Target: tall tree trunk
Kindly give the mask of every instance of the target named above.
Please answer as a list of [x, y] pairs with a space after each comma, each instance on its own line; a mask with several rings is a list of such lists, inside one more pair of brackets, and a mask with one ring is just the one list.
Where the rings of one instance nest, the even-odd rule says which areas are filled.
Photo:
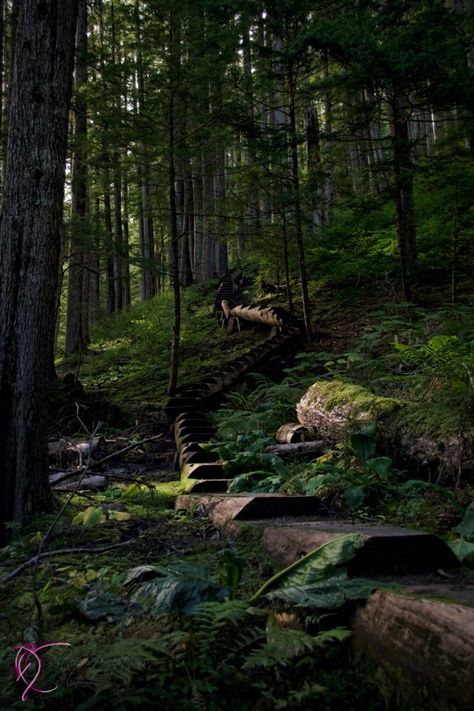
[[[187, 248], [186, 231], [185, 202], [184, 185], [184, 179], [180, 177], [176, 179], [175, 186], [175, 198], [176, 220], [177, 226], [179, 278], [180, 284], [183, 285], [184, 263], [186, 259], [185, 250], [185, 245]], [[170, 261], [172, 262], [173, 257], [172, 256], [173, 246], [170, 239]]]
[[124, 259], [123, 254], [123, 237], [122, 214], [122, 189], [121, 172], [119, 164], [119, 155], [115, 152], [114, 157], [113, 184], [114, 190], [114, 277], [115, 311], [123, 311], [123, 263]]
[[3, 19], [3, 98], [1, 146], [1, 166], [2, 180], [4, 181], [6, 159], [9, 111], [11, 81], [13, 73], [14, 50], [16, 43], [16, 34], [21, 0], [11, 0], [10, 5], [3, 0], [3, 6], [4, 10]]
[[122, 286], [122, 305], [124, 310], [129, 310], [131, 303], [130, 265], [129, 257], [130, 251], [129, 207], [129, 200], [128, 177], [125, 170], [122, 183], [123, 189], [123, 197], [122, 201], [123, 207], [123, 263]]
[[291, 165], [293, 192], [296, 243], [298, 252], [301, 292], [305, 327], [308, 338], [310, 338], [312, 333], [311, 316], [305, 260], [305, 253], [302, 223], [301, 204], [299, 176], [298, 140], [296, 124], [296, 106], [295, 102], [296, 82], [296, 75], [293, 64], [291, 59], [289, 59], [287, 69], [288, 88], [289, 100], [289, 120]]
[[57, 0], [24, 0], [20, 8], [10, 96], [5, 192], [0, 223], [0, 461], [1, 483], [0, 512], [1, 538], [6, 538], [5, 522], [22, 522], [49, 503], [47, 431], [49, 376], [49, 358], [54, 338], [54, 315], [57, 293], [63, 210], [64, 178], [67, 145], [68, 115], [71, 94], [77, 2], [62, 3]]
[[396, 207], [398, 245], [400, 258], [403, 295], [407, 300], [411, 300], [411, 290], [414, 274], [415, 263], [417, 256], [416, 231], [413, 183], [413, 164], [411, 150], [411, 144], [409, 139], [407, 111], [400, 106], [395, 92], [391, 106], [392, 112], [392, 138], [394, 169], [394, 195]]
[[288, 235], [286, 215], [286, 206], [284, 197], [283, 182], [283, 178], [280, 181], [280, 192], [281, 214], [281, 223], [283, 243], [283, 250], [286, 288], [287, 292], [288, 308], [290, 312], [294, 312], [294, 308], [292, 292], [290, 275], [288, 241]]
[[71, 236], [69, 248], [67, 306], [65, 345], [65, 356], [80, 352], [89, 344], [88, 312], [89, 300], [89, 262], [85, 246], [87, 225], [88, 200], [87, 195], [87, 160], [86, 149], [87, 127], [87, 107], [83, 92], [87, 79], [87, 0], [79, 0], [79, 4], [76, 39], [76, 57], [74, 115], [74, 153], [72, 165], [72, 199]]
[[[333, 220], [334, 204], [334, 175], [332, 125], [332, 113], [333, 115], [331, 88], [328, 85], [325, 90], [324, 100], [325, 108], [325, 135], [326, 133], [325, 148], [326, 178], [325, 185], [325, 223], [330, 226]], [[323, 59], [323, 75], [326, 80], [329, 78], [329, 61], [328, 54], [324, 52]]]
[[176, 94], [179, 83], [179, 67], [180, 63], [179, 44], [179, 21], [175, 14], [171, 11], [169, 27], [170, 73], [168, 124], [169, 143], [168, 158], [169, 206], [170, 224], [171, 258], [171, 269], [174, 300], [174, 319], [171, 349], [170, 376], [168, 387], [168, 394], [173, 395], [176, 390], [178, 378], [181, 319], [181, 293], [179, 267], [179, 238], [176, 205], [176, 147], [175, 143], [176, 119]]
[[190, 165], [188, 165], [188, 173], [185, 179], [185, 196], [186, 218], [187, 223], [186, 228], [188, 237], [189, 265], [189, 270], [186, 279], [186, 284], [191, 285], [195, 271], [194, 261], [195, 249], [195, 230], [196, 232], [195, 221], [194, 192], [194, 188]]
[[203, 234], [203, 223], [204, 225], [203, 213], [204, 209], [203, 204], [203, 190], [202, 159], [199, 154], [194, 164], [193, 175], [193, 190], [195, 217], [194, 224], [195, 228], [194, 249], [194, 273], [195, 277], [198, 281], [202, 279]]
[[320, 134], [318, 111], [316, 106], [313, 101], [309, 100], [306, 103], [304, 116], [305, 120], [307, 155], [307, 163], [313, 231], [314, 233], [322, 222], [322, 194], [320, 182], [321, 178], [321, 157]]
[[228, 270], [228, 256], [225, 213], [226, 207], [225, 203], [226, 193], [225, 158], [225, 150], [222, 138], [219, 136], [216, 141], [215, 166], [216, 173], [214, 179], [214, 203], [217, 214], [216, 223], [218, 227], [218, 233], [216, 243], [216, 257], [215, 261], [217, 273], [220, 275], [224, 273]]
[[201, 279], [206, 280], [212, 278], [216, 273], [214, 239], [215, 234], [214, 219], [214, 182], [212, 154], [209, 149], [203, 152], [202, 156], [203, 178], [203, 233], [202, 248], [201, 271]]
[[92, 321], [98, 320], [100, 312], [100, 293], [101, 295], [100, 284], [101, 263], [100, 254], [100, 236], [102, 232], [100, 217], [100, 199], [96, 198], [93, 212], [94, 242], [93, 258], [91, 263], [90, 274], [90, 316]]
[[[4, 101], [5, 82], [4, 61], [5, 39], [5, 4], [4, 0], [0, 0], [0, 147], [4, 145], [3, 138], [3, 132], [4, 128], [3, 123]], [[3, 184], [3, 167], [0, 161], [0, 196]]]
[[[115, 307], [116, 311], [123, 311], [123, 239], [122, 216], [122, 179], [120, 163], [120, 152], [116, 149], [113, 153], [113, 180], [114, 202], [114, 279]], [[121, 65], [120, 55], [117, 51], [116, 33], [115, 12], [113, 1], [110, 8], [111, 14], [111, 59], [113, 66]], [[120, 96], [118, 96], [114, 102], [115, 113], [119, 123], [121, 123], [121, 107]]]
[[[247, 141], [247, 161], [250, 167], [250, 172], [255, 170], [256, 162], [256, 128], [254, 98], [254, 92], [252, 68], [252, 56], [250, 34], [249, 20], [245, 13], [242, 16], [242, 43], [244, 86], [244, 90], [249, 120], [250, 135]], [[258, 185], [258, 181], [254, 177], [249, 185], [250, 189], [249, 201], [249, 213], [250, 231], [255, 234], [258, 233], [260, 224], [260, 202]]]
[[[141, 294], [142, 300], [148, 300], [156, 294], [155, 283], [154, 252], [154, 230], [150, 199], [150, 167], [148, 161], [148, 153], [146, 143], [142, 142], [141, 147], [142, 159], [139, 171], [140, 192], [139, 199], [140, 240], [141, 256]], [[135, 18], [135, 31], [138, 101], [138, 115], [142, 114], [145, 104], [145, 90], [142, 47], [139, 0], [135, 0], [134, 10]]]
[[116, 309], [115, 297], [114, 274], [114, 244], [113, 237], [112, 214], [110, 188], [110, 181], [109, 158], [107, 153], [104, 158], [105, 166], [103, 176], [104, 204], [105, 249], [106, 255], [106, 309], [108, 314], [114, 313]]

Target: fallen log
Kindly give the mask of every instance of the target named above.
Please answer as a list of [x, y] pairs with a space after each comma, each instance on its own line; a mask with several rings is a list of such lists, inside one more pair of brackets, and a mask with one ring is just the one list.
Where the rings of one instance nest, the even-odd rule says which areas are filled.
[[299, 423], [288, 423], [281, 426], [278, 430], [275, 436], [276, 441], [281, 444], [291, 444], [299, 442], [303, 442], [311, 439], [311, 435], [308, 429]]
[[287, 323], [287, 313], [282, 309], [271, 307], [255, 307], [239, 305], [236, 306], [228, 300], [222, 300], [221, 308], [227, 319], [235, 318], [253, 322], [262, 323], [268, 326], [274, 326], [281, 328]]
[[318, 456], [324, 453], [327, 449], [327, 445], [324, 441], [320, 440], [319, 441], [305, 442], [297, 442], [289, 444], [280, 444], [267, 446], [264, 450], [268, 453], [275, 454], [282, 458], [289, 458], [299, 456], [317, 455]]
[[409, 685], [416, 696], [412, 708], [461, 709], [473, 709], [474, 701], [473, 671], [474, 665], [474, 607], [414, 597], [378, 590], [368, 600], [365, 606], [357, 610], [353, 624], [355, 645], [360, 649], [367, 652], [403, 688]]

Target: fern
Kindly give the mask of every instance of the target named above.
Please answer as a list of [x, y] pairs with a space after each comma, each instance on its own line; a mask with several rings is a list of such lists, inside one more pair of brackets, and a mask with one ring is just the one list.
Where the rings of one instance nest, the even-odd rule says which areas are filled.
[[248, 602], [240, 600], [228, 600], [223, 602], [202, 602], [197, 604], [194, 608], [191, 614], [194, 622], [200, 629], [209, 630], [212, 626], [213, 634], [218, 635], [220, 631], [230, 625], [238, 628], [240, 624], [248, 620], [250, 614]]
[[305, 632], [299, 630], [282, 628], [276, 627], [269, 635], [267, 631], [267, 641], [249, 655], [242, 668], [245, 670], [251, 670], [257, 668], [266, 668], [276, 666], [284, 666], [296, 658], [313, 651], [317, 643], [315, 638]]

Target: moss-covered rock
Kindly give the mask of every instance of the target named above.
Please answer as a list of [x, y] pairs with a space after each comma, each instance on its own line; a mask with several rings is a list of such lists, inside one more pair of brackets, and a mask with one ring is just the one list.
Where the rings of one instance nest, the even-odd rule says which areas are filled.
[[454, 484], [471, 481], [474, 475], [474, 427], [467, 427], [464, 414], [457, 406], [444, 402], [408, 401], [376, 395], [363, 386], [339, 380], [317, 381], [311, 386], [297, 405], [298, 421], [321, 438], [332, 444], [348, 438], [349, 434], [370, 420], [377, 424], [378, 453], [390, 456], [400, 468], [407, 469], [412, 476], [435, 476], [438, 482]]
[[322, 438], [330, 442], [334, 442], [343, 438], [366, 422], [371, 421], [382, 423], [402, 407], [403, 403], [396, 399], [376, 395], [360, 385], [339, 380], [319, 381], [311, 386], [297, 405], [297, 413], [299, 422]]

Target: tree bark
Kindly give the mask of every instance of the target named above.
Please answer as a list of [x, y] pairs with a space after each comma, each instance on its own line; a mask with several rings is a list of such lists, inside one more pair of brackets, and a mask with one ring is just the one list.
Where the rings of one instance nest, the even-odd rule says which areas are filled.
[[56, 304], [63, 210], [64, 178], [67, 145], [68, 115], [72, 86], [73, 57], [77, 14], [77, 0], [63, 3], [58, 0], [24, 0], [20, 8], [10, 98], [5, 191], [0, 226], [0, 464], [2, 491], [0, 502], [1, 537], [5, 538], [5, 522], [12, 521], [22, 523], [49, 502], [47, 428], [47, 407], [49, 383], [48, 359], [54, 335], [54, 312]]
[[[5, 37], [5, 5], [4, 0], [0, 0], [0, 147], [4, 146], [3, 137], [3, 132], [4, 128], [3, 123], [4, 101], [4, 59]], [[3, 184], [3, 171], [0, 163], [0, 191]]]

